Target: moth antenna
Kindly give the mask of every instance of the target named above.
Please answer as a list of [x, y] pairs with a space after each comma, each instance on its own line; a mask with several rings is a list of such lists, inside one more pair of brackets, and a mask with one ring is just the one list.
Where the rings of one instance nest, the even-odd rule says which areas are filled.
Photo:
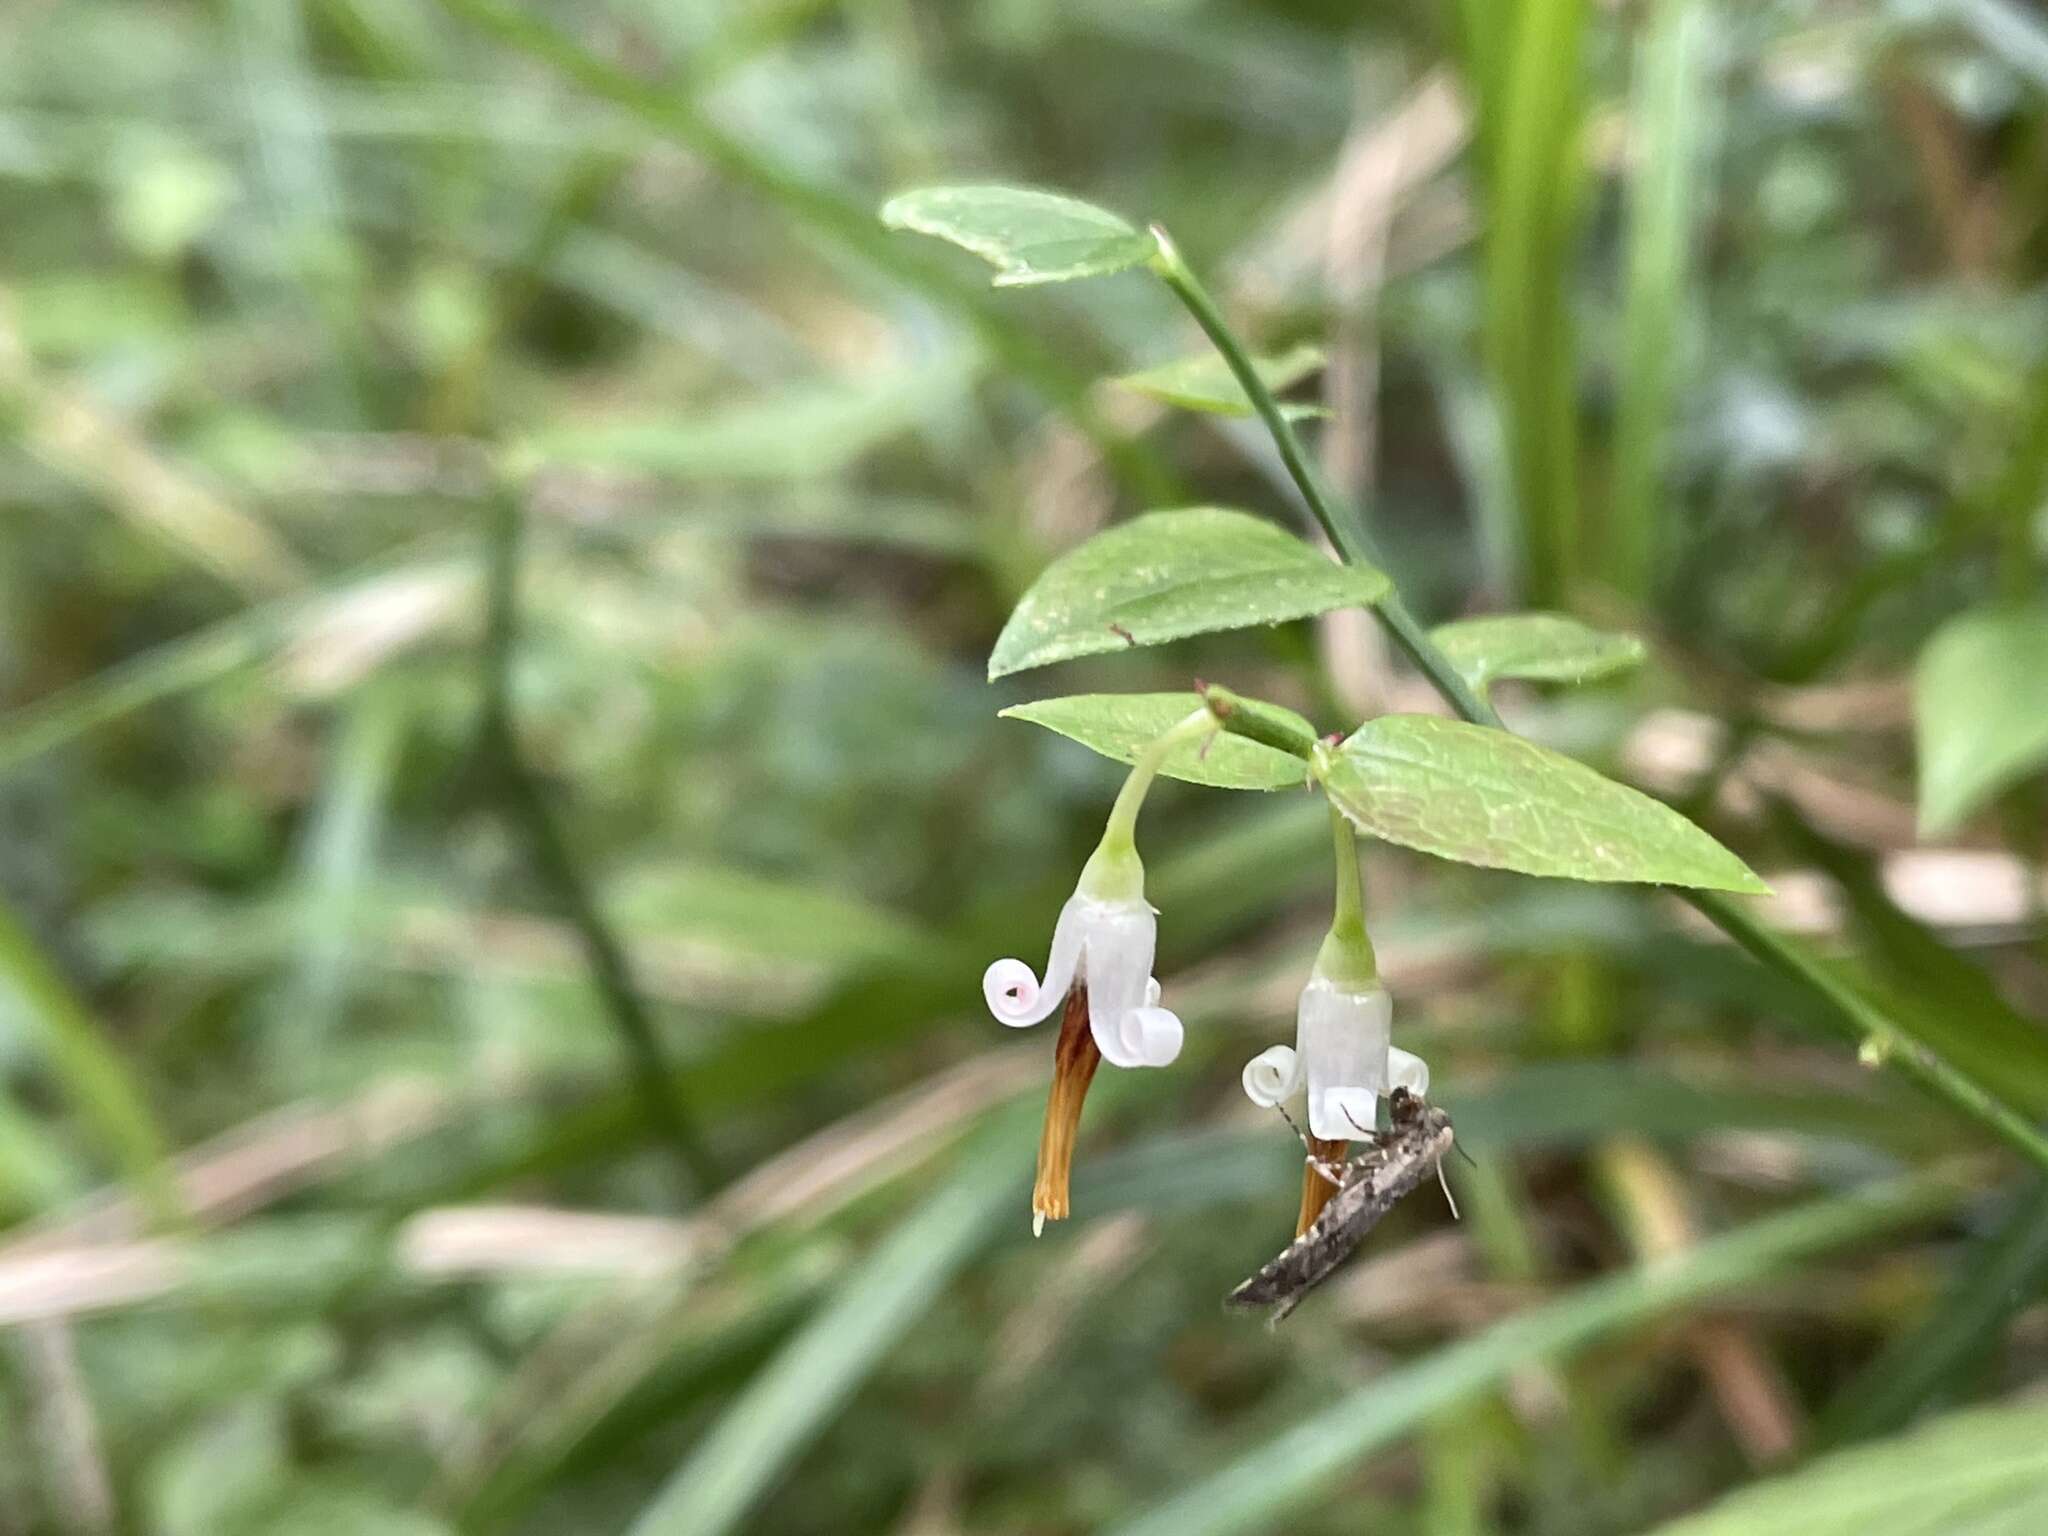
[[1347, 1104], [1342, 1108], [1346, 1120], [1360, 1133], [1361, 1137], [1370, 1140], [1377, 1140], [1378, 1134], [1376, 1128], [1361, 1126]]
[[1275, 1103], [1274, 1107], [1285, 1122], [1301, 1142], [1307, 1155], [1313, 1156], [1309, 1139], [1296, 1123], [1283, 1104]]
[[1454, 1220], [1462, 1220], [1455, 1198], [1450, 1191], [1442, 1160], [1440, 1157], [1436, 1163], [1436, 1171], [1439, 1183]]
[[1454, 1143], [1453, 1150], [1470, 1166], [1475, 1168], [1479, 1166], [1469, 1150], [1461, 1143]]

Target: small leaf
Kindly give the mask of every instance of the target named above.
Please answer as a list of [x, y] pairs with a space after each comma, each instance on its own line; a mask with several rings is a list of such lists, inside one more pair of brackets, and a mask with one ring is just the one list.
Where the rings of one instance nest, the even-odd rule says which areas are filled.
[[[1191, 410], [1234, 417], [1252, 416], [1253, 404], [1221, 355], [1212, 350], [1116, 378], [1111, 382], [1165, 403]], [[1252, 358], [1253, 370], [1268, 389], [1277, 393], [1296, 384], [1325, 365], [1324, 353], [1317, 347], [1303, 344], [1275, 357]], [[1282, 414], [1296, 420], [1330, 414], [1321, 407], [1298, 404], [1282, 404]]]
[[[1116, 761], [1131, 764], [1142, 750], [1202, 705], [1197, 694], [1177, 693], [1079, 695], [1038, 701], [1003, 709], [1001, 716], [1036, 723]], [[1235, 735], [1220, 733], [1205, 740], [1182, 744], [1168, 753], [1160, 771], [1170, 777], [1217, 788], [1268, 790], [1299, 787], [1306, 782], [1307, 765], [1301, 758]], [[1311, 740], [1314, 728], [1303, 718], [1278, 706], [1246, 700], [1240, 706], [1272, 712], [1296, 726]]]
[[1787, 1475], [1744, 1488], [1703, 1513], [1658, 1528], [1658, 1536], [1847, 1536], [1851, 1533], [1938, 1532], [1945, 1536], [2003, 1536], [2048, 1528], [2048, 1403], [2023, 1399], [2009, 1405], [1952, 1413], [1915, 1431], [1820, 1459]]
[[943, 238], [983, 258], [997, 268], [996, 287], [1058, 282], [1115, 273], [1147, 262], [1158, 250], [1153, 236], [1104, 209], [1062, 195], [1031, 189], [992, 184], [931, 187], [900, 194], [883, 206], [880, 216], [884, 225]]
[[1548, 877], [1653, 883], [1751, 893], [1769, 889], [1737, 857], [1674, 810], [1574, 760], [1503, 731], [1434, 717], [1390, 715], [1367, 722], [1326, 761], [1323, 782], [1330, 799], [1364, 832], [1391, 842], [1464, 863]]
[[1071, 658], [1183, 638], [1194, 634], [1284, 622], [1340, 608], [1369, 606], [1387, 592], [1387, 577], [1369, 567], [1339, 565], [1268, 521], [1232, 510], [1197, 508], [1151, 513], [1105, 531], [1053, 562], [1020, 600], [998, 640], [989, 662], [989, 679]]
[[2048, 604], [2023, 607], [1981, 609], [1961, 615], [1938, 630], [1921, 652], [1915, 675], [1915, 708], [1919, 782], [1919, 822], [1924, 833], [1951, 831], [1997, 791], [2048, 761]]
[[1586, 682], [1608, 677], [1638, 665], [1646, 654], [1642, 642], [1635, 637], [1596, 630], [1560, 613], [1534, 612], [1462, 620], [1437, 627], [1430, 636], [1467, 681], [1480, 690], [1501, 679], [1567, 683]]

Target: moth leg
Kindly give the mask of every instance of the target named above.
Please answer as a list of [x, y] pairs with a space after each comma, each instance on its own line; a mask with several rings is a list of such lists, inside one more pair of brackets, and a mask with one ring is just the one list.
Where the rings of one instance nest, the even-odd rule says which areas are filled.
[[1315, 1155], [1310, 1140], [1283, 1105], [1276, 1104], [1275, 1107], [1303, 1145], [1305, 1154], [1305, 1163], [1327, 1181], [1333, 1185], [1341, 1187], [1343, 1180], [1343, 1169]]

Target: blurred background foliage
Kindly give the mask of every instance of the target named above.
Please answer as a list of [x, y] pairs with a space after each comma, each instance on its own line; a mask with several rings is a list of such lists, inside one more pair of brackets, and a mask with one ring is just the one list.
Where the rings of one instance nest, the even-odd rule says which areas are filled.
[[[1253, 424], [1181, 416], [1094, 380], [1192, 352], [1198, 335], [1143, 278], [992, 295], [970, 261], [881, 231], [872, 210], [902, 185], [972, 175], [1042, 182], [1167, 225], [1262, 349], [1323, 344], [1319, 452], [1369, 514], [1424, 615], [1560, 607], [1650, 641], [1640, 676], [1575, 693], [1502, 692], [1510, 722], [1680, 804], [1773, 880], [1764, 915], [2025, 1116], [2048, 1113], [2048, 935], [2042, 924], [2048, 299], [2048, 25], [2017, 0], [1502, 0], [1361, 8], [1301, 0], [638, 0], [598, 7], [502, 0], [15, 0], [0, 17], [0, 1468], [0, 1534], [1403, 1531], [1627, 1536], [1767, 1478], [1688, 1532], [2048, 1530], [2048, 1197], [1998, 1143], [1817, 1027], [1815, 1002], [1649, 892], [1554, 886], [1370, 851], [1371, 905], [1402, 1044], [1427, 1056], [1472, 1159], [1451, 1169], [1464, 1220], [1424, 1193], [1277, 1334], [1221, 1314], [1218, 1299], [1292, 1230], [1299, 1149], [1238, 1092], [1239, 1063], [1282, 1036], [1327, 907], [1326, 825], [1313, 799], [1161, 788], [1143, 829], [1168, 991], [1191, 1025], [1177, 1069], [1101, 1082], [1085, 1126], [1073, 1221], [1029, 1243], [1024, 1190], [1050, 1042], [1002, 1038], [976, 998], [981, 966], [1040, 946], [1120, 775], [995, 710], [1042, 693], [1180, 688], [1197, 674], [1307, 710], [1325, 729], [1426, 700], [1358, 614], [981, 682], [1007, 608], [1049, 557], [1131, 510], [1202, 500], [1297, 515]], [[484, 604], [496, 451], [536, 467], [497, 682]], [[632, 980], [603, 983], [611, 933]]]

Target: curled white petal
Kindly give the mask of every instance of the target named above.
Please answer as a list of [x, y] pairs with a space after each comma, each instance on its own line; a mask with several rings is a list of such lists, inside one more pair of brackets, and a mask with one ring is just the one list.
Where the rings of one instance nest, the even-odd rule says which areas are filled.
[[1021, 960], [1008, 958], [995, 962], [984, 973], [984, 998], [993, 1016], [1007, 1026], [1022, 1027], [1039, 1023], [1063, 1003], [1081, 963], [1087, 925], [1086, 902], [1077, 894], [1064, 905], [1057, 919], [1045, 976], [1041, 982]]
[[1049, 1010], [1038, 1009], [1041, 991], [1037, 976], [1025, 962], [1014, 958], [1004, 958], [993, 963], [985, 970], [983, 982], [984, 997], [991, 1013], [998, 1021], [1013, 1027], [1023, 1027], [1040, 1022]]
[[1162, 996], [1162, 989], [1156, 977], [1152, 977], [1147, 980], [1145, 1006], [1149, 1007], [1158, 1006]]
[[1419, 1097], [1427, 1097], [1430, 1075], [1427, 1063], [1420, 1057], [1396, 1047], [1389, 1047], [1389, 1070], [1390, 1086], [1405, 1088]]
[[1301, 1074], [1298, 1055], [1292, 1047], [1275, 1045], [1253, 1057], [1244, 1067], [1241, 1080], [1246, 1095], [1261, 1108], [1272, 1108], [1286, 1101], [1298, 1089]]
[[1180, 1054], [1184, 1038], [1184, 1028], [1177, 1015], [1162, 1007], [1148, 1006], [1131, 1010], [1119, 1022], [1118, 1031], [1120, 1040], [1133, 1064], [1146, 1067], [1163, 1067], [1172, 1063]]
[[1126, 1068], [1159, 1065], [1141, 1053], [1142, 1032], [1127, 1033], [1126, 1022], [1134, 1012], [1157, 1006], [1152, 970], [1157, 918], [1142, 901], [1107, 901], [1078, 896], [1068, 905], [1082, 934], [1081, 974], [1087, 988], [1091, 1031], [1103, 1057], [1113, 1065]]

